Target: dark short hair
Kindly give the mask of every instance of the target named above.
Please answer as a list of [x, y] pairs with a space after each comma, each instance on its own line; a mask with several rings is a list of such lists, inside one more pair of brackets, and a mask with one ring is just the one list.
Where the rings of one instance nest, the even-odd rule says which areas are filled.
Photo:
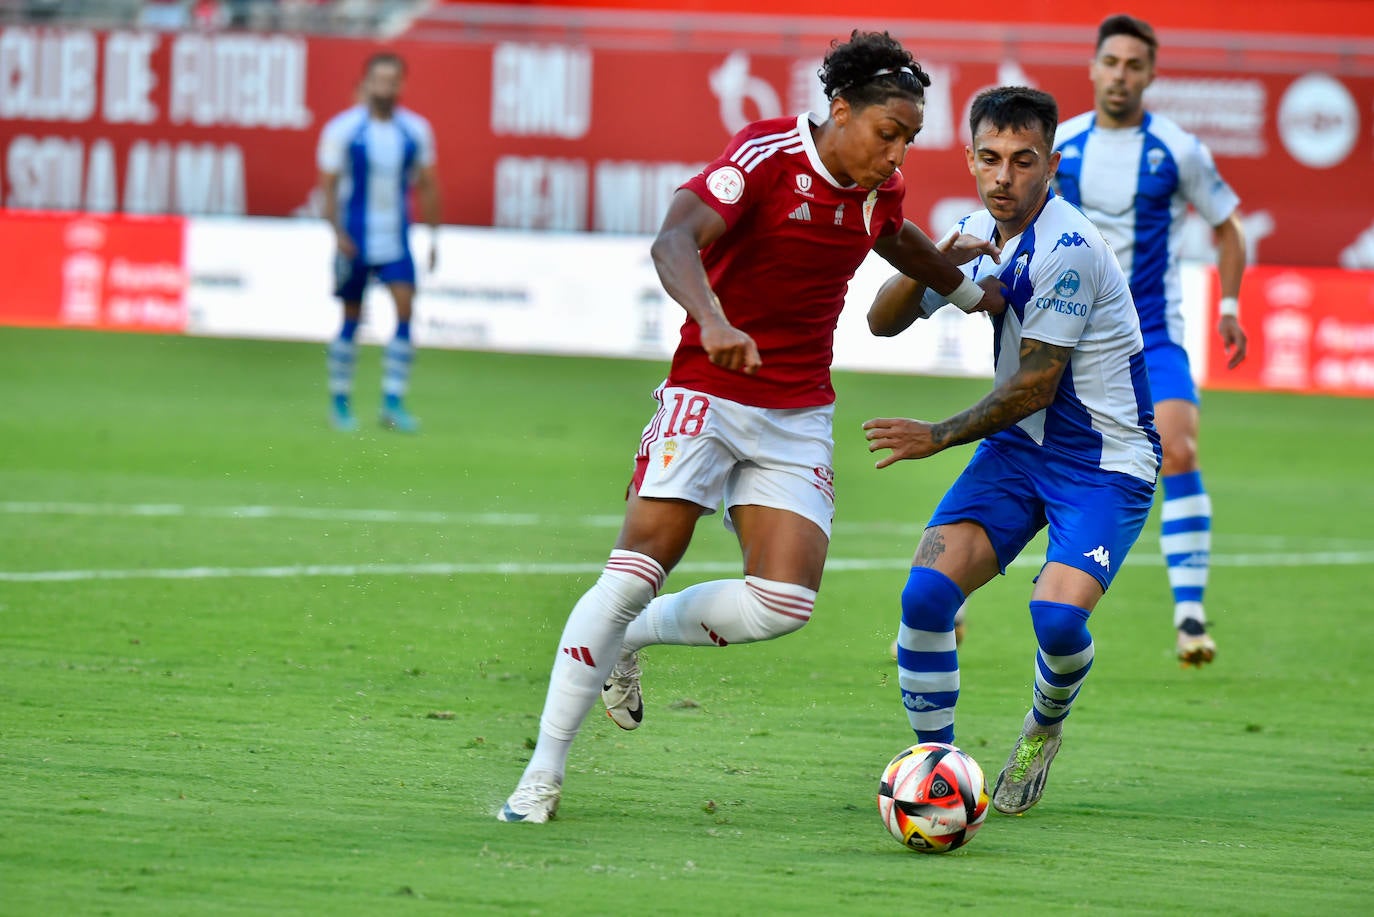
[[1149, 50], [1149, 57], [1152, 64], [1155, 60], [1158, 43], [1154, 30], [1148, 22], [1126, 14], [1117, 14], [1104, 19], [1099, 27], [1095, 51], [1099, 53], [1103, 44], [1109, 38], [1120, 35], [1126, 35], [1137, 39], [1146, 44]]
[[389, 51], [381, 51], [373, 54], [367, 58], [363, 70], [364, 75], [370, 74], [374, 67], [381, 65], [395, 65], [403, 76], [406, 72], [406, 65], [404, 60], [399, 54]]
[[975, 137], [979, 125], [987, 120], [995, 130], [1039, 128], [1043, 135], [1048, 149], [1053, 150], [1058, 118], [1058, 106], [1052, 96], [1040, 90], [1022, 86], [994, 87], [984, 91], [975, 98], [970, 111], [970, 137]]
[[924, 99], [924, 88], [930, 85], [931, 79], [906, 49], [886, 32], [862, 32], [854, 29], [848, 42], [833, 41], [818, 73], [827, 98], [843, 97], [854, 107], [860, 109], [876, 104], [881, 104], [894, 95], [901, 95], [919, 101]]

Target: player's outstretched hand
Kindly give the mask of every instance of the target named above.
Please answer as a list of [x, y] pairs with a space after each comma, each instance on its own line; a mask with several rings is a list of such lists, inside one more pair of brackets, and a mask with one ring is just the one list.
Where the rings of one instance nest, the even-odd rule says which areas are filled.
[[702, 347], [706, 352], [711, 363], [726, 369], [750, 375], [756, 373], [761, 365], [761, 360], [756, 343], [750, 335], [726, 323], [713, 323], [702, 327], [701, 338]]
[[982, 255], [989, 255], [995, 263], [1000, 263], [1000, 247], [990, 240], [983, 239], [971, 234], [955, 231], [952, 235], [940, 242], [939, 249], [956, 266], [962, 265]]
[[941, 447], [937, 445], [932, 435], [933, 425], [923, 421], [904, 418], [874, 418], [862, 424], [871, 453], [884, 449], [891, 450], [890, 454], [878, 460], [874, 467], [881, 469], [901, 460], [923, 458], [941, 451]]
[[1236, 316], [1225, 315], [1220, 318], [1217, 331], [1222, 340], [1224, 352], [1228, 358], [1227, 365], [1229, 369], [1233, 369], [1243, 361], [1247, 354], [1248, 339]]

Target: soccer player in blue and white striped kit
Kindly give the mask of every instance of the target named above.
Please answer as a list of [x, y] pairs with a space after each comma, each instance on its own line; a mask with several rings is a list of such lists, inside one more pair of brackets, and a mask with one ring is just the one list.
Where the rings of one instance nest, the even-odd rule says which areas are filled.
[[[938, 244], [975, 282], [1000, 284], [1008, 307], [993, 319], [995, 374], [993, 391], [970, 408], [939, 423], [897, 418], [875, 419], [863, 424], [871, 451], [891, 450], [876, 466], [932, 455], [952, 446], [983, 440], [932, 516], [920, 541], [903, 595], [898, 657], [899, 683], [909, 720], [920, 741], [953, 742], [955, 705], [961, 688], [953, 618], [967, 596], [1005, 570], [1038, 531], [1048, 525], [1049, 546], [1028, 605], [1037, 642], [1031, 710], [993, 792], [993, 807], [1007, 814], [1023, 813], [1039, 800], [1068, 715], [1093, 662], [1094, 644], [1086, 622], [1126, 558], [1150, 511], [1161, 457], [1138, 320], [1121, 267], [1090, 220], [1050, 189], [1059, 154], [1052, 151], [1058, 114], [1054, 99], [1040, 90], [1004, 86], [981, 93], [971, 107], [968, 162], [985, 208], [966, 217]], [[895, 335], [946, 303], [915, 281], [898, 274], [881, 288], [868, 317], [874, 334]], [[999, 246], [1000, 258], [976, 252], [983, 239]]]
[[1154, 79], [1157, 39], [1149, 24], [1127, 15], [1115, 15], [1102, 21], [1090, 71], [1096, 107], [1061, 124], [1056, 135], [1061, 161], [1056, 180], [1057, 190], [1091, 219], [1112, 246], [1127, 276], [1140, 318], [1158, 428], [1163, 442], [1161, 545], [1173, 594], [1178, 659], [1185, 666], [1200, 666], [1213, 660], [1217, 646], [1208, 631], [1203, 601], [1210, 563], [1212, 509], [1198, 462], [1199, 400], [1184, 347], [1178, 260], [1184, 220], [1189, 204], [1215, 229], [1218, 273], [1222, 295], [1218, 330], [1232, 369], [1246, 356], [1246, 337], [1238, 318], [1238, 298], [1246, 257], [1243, 230], [1236, 214], [1239, 198], [1220, 176], [1205, 145], [1174, 122], [1143, 108], [1143, 92]]
[[317, 155], [325, 217], [336, 234], [335, 295], [343, 302], [344, 317], [339, 334], [327, 351], [332, 423], [346, 432], [357, 428], [351, 401], [356, 352], [356, 336], [366, 284], [373, 275], [388, 287], [395, 303], [397, 322], [394, 338], [385, 346], [383, 368], [383, 404], [379, 415], [382, 426], [404, 432], [416, 432], [419, 424], [404, 407], [414, 353], [410, 328], [417, 276], [409, 244], [409, 193], [413, 186], [423, 215], [432, 230], [428, 268], [436, 266], [440, 203], [433, 132], [426, 118], [398, 105], [405, 71], [404, 61], [392, 52], [374, 54], [365, 64], [361, 103], [333, 117], [322, 131]]

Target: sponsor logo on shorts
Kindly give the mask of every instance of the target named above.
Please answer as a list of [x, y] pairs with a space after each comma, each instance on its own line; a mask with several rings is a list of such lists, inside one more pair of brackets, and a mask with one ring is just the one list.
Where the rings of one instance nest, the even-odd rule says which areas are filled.
[[835, 498], [834, 489], [834, 471], [829, 467], [816, 465], [813, 469], [813, 486], [823, 493], [832, 504]]

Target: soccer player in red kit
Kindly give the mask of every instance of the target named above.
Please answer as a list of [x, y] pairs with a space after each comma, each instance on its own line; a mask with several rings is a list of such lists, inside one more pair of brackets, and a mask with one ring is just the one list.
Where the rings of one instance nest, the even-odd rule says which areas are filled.
[[[830, 378], [833, 338], [848, 282], [871, 250], [968, 311], [1001, 312], [1002, 297], [972, 284], [902, 213], [904, 182], [898, 168], [922, 121], [926, 73], [889, 34], [854, 32], [846, 44], [833, 43], [819, 74], [830, 102], [828, 118], [809, 114], [754, 123], [735, 136], [722, 155], [677, 191], [651, 251], [663, 287], [688, 313], [668, 377], [654, 394], [660, 406], [642, 435], [622, 529], [601, 577], [575, 606], [566, 624], [552, 671], [537, 744], [518, 786], [497, 815], [502, 821], [546, 822], [558, 809], [569, 748], [599, 692], [617, 725], [634, 730], [644, 716], [637, 649], [652, 644], [719, 646], [770, 639], [795, 631], [810, 619], [821, 580], [833, 514], [832, 419], [835, 395]], [[722, 505], [742, 548], [744, 578], [709, 582], [655, 598], [670, 571], [683, 557], [699, 518]]]

